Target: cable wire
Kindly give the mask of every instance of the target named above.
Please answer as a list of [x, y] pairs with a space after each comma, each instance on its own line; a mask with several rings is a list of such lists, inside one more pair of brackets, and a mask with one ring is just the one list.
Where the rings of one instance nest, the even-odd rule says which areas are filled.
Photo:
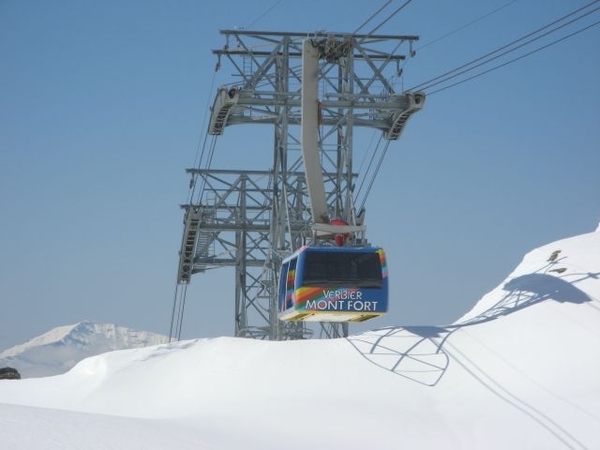
[[263, 13], [247, 26], [247, 28], [250, 28], [254, 26], [257, 22], [263, 18], [268, 14], [284, 0], [278, 0]]
[[352, 34], [355, 35], [359, 32], [359, 30], [363, 28], [369, 22], [375, 17], [393, 1], [394, 0], [388, 0], [385, 4], [374, 13], [356, 29]]
[[[412, 2], [412, 0], [407, 0], [395, 10], [384, 20], [367, 34], [369, 37], [373, 34], [386, 23], [390, 20], [399, 12]], [[366, 39], [366, 37], [362, 39]]]
[[365, 205], [369, 195], [371, 193], [373, 185], [385, 158], [391, 142], [390, 140], [387, 140], [381, 153], [376, 167], [374, 172], [370, 180], [366, 191], [360, 206], [358, 209], [359, 211], [363, 209]]
[[[461, 75], [518, 49], [571, 24], [597, 11], [600, 7], [594, 9], [575, 18], [570, 21], [555, 28], [539, 36], [535, 37], [516, 47], [514, 45], [530, 37], [535, 35], [548, 28], [588, 8], [594, 4], [599, 2], [600, 0], [594, 0], [594, 1], [565, 15], [542, 27], [519, 38], [501, 47], [456, 68], [446, 72], [425, 82], [412, 87], [409, 91], [420, 90], [425, 90]], [[506, 49], [508, 50], [501, 52]]]
[[506, 62], [502, 64], [495, 66], [485, 71], [472, 76], [452, 84], [444, 87], [432, 92], [428, 93], [428, 95], [432, 95], [452, 87], [459, 85], [505, 66], [538, 52], [580, 33], [600, 24], [600, 20], [587, 26], [572, 33], [536, 49], [522, 55]]
[[[529, 40], [518, 46], [506, 51], [499, 54], [489, 59], [457, 73], [453, 75], [439, 81], [431, 84], [423, 89], [428, 89], [470, 71], [482, 66], [483, 65], [495, 60], [510, 53], [534, 42], [564, 27], [569, 25], [600, 9], [600, 7], [594, 10], [587, 13], [539, 36]], [[535, 51], [527, 53], [527, 55], [535, 53]], [[517, 60], [522, 58], [519, 57], [514, 59]], [[541, 48], [547, 47], [546, 45]]]
[[518, 0], [512, 0], [503, 5], [463, 25], [458, 28], [439, 37], [417, 48], [416, 50], [419, 51], [444, 39], [472, 25], [496, 13], [510, 5], [516, 2]]

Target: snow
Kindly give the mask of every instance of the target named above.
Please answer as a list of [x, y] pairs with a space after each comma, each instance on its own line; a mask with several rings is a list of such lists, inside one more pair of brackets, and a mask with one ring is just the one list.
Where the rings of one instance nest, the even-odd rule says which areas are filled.
[[468, 314], [448, 326], [390, 327], [358, 334], [345, 339], [274, 342], [225, 337], [193, 340], [111, 352], [85, 359], [67, 373], [51, 377], [0, 382], [0, 445], [13, 449], [71, 449], [142, 448], [146, 450], [170, 448], [189, 449], [300, 449], [309, 448], [384, 449], [412, 448], [425, 449], [523, 448], [532, 449], [600, 449], [597, 431], [600, 419], [600, 228], [593, 232], [549, 244], [529, 252], [507, 279], [480, 300]]

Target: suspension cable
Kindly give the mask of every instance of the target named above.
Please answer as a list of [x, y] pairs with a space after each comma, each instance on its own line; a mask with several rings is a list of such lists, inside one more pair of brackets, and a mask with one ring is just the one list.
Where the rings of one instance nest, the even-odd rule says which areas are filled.
[[[180, 340], [182, 331], [184, 313], [187, 294], [187, 284], [179, 284], [177, 281], [174, 292], [172, 312], [169, 333], [169, 343], [174, 339]], [[201, 168], [203, 161], [208, 158], [207, 164], [209, 168], [214, 154], [215, 142], [214, 135], [207, 155], [208, 132], [204, 132], [203, 139], [199, 137], [194, 160], [194, 167]], [[198, 174], [192, 174], [190, 181], [188, 203], [190, 206], [193, 202], [197, 186]], [[210, 109], [210, 97], [208, 97], [205, 112], [201, 130], [207, 130], [208, 112]], [[216, 73], [219, 68], [219, 63], [217, 63], [213, 75], [209, 92], [213, 93], [216, 77]], [[204, 189], [204, 181], [198, 190], [198, 199], [200, 199]]]
[[449, 80], [490, 62], [498, 58], [516, 50], [575, 22], [597, 11], [600, 7], [596, 8], [581, 15], [538, 36], [531, 39], [516, 47], [512, 47], [516, 44], [535, 35], [580, 12], [599, 2], [600, 0], [595, 0], [590, 3], [561, 17], [542, 27], [519, 38], [501, 47], [456, 68], [446, 72], [427, 81], [412, 87], [408, 90], [425, 90]]
[[245, 28], [250, 28], [254, 26], [257, 22], [263, 18], [268, 14], [284, 0], [278, 0], [272, 5], [264, 12], [260, 15]]
[[387, 2], [374, 13], [356, 29], [352, 34], [355, 35], [359, 32], [359, 30], [363, 28], [369, 22], [374, 18], [384, 9], [394, 0], [387, 0]]
[[493, 71], [536, 53], [580, 33], [600, 24], [600, 20], [587, 26], [572, 33], [547, 44], [506, 62], [493, 67], [487, 70], [457, 82], [441, 88], [432, 92], [428, 93], [428, 95], [432, 95], [455, 86], [459, 85], [483, 75]]
[[[403, 9], [409, 4], [413, 1], [411, 0], [407, 0], [395, 10], [385, 19], [378, 25], [368, 33], [367, 32], [367, 36], [371, 36], [373, 34], [386, 23], [390, 20]], [[366, 37], [362, 39], [366, 39]]]
[[[379, 150], [380, 145], [383, 138], [383, 133], [378, 133], [379, 137], [378, 141], [374, 149], [371, 153], [371, 158], [370, 158], [364, 173], [369, 175], [372, 169], [373, 163]], [[368, 175], [366, 175], [362, 179], [355, 194], [355, 198], [358, 199], [361, 194], [363, 188]], [[361, 174], [363, 165], [367, 155], [365, 155], [365, 158], [361, 164], [359, 171]], [[364, 201], [363, 204], [364, 206]]]
[[387, 140], [381, 153], [378, 160], [377, 165], [373, 174], [370, 178], [370, 180], [366, 191], [359, 209], [359, 211], [363, 209], [366, 203], [368, 197], [372, 190], [374, 182], [384, 160], [391, 142], [391, 140]]
[[177, 307], [177, 301], [178, 287], [180, 287], [176, 284], [173, 297], [173, 306], [172, 310], [170, 326], [169, 331], [169, 342], [171, 342], [173, 337], [175, 321], [175, 314]]
[[184, 285], [177, 284], [175, 289], [173, 303], [172, 313], [169, 334], [169, 343], [174, 339], [179, 341], [181, 338], [182, 328], [187, 290], [187, 284], [182, 284]]
[[[193, 175], [189, 202], [192, 203], [194, 200], [194, 194], [195, 196], [195, 202], [199, 203], [203, 195], [206, 183], [206, 179], [202, 177], [202, 181], [201, 186], [196, 186], [199, 175], [197, 173]], [[206, 169], [211, 169], [212, 163], [214, 157], [217, 139], [217, 136], [212, 136], [208, 152], [203, 155], [204, 165], [200, 162], [197, 169], [202, 169], [203, 167]], [[196, 187], [199, 188], [196, 194]]]
[[481, 16], [476, 18], [465, 24], [429, 42], [418, 47], [416, 50], [419, 51], [444, 39], [472, 25], [494, 14], [516, 2], [518, 0], [512, 0], [499, 7]]

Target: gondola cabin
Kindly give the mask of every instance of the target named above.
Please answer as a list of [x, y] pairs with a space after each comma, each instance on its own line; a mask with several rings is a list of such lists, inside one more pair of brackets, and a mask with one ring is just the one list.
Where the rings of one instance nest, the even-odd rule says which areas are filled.
[[279, 319], [286, 321], [353, 322], [361, 322], [386, 314], [388, 307], [388, 274], [385, 254], [382, 248], [372, 247], [304, 246], [282, 262], [278, 290]]

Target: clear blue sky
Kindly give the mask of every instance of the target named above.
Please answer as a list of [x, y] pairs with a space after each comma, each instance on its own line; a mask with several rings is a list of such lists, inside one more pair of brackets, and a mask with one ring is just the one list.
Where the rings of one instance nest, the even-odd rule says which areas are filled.
[[[115, 323], [137, 329], [168, 334], [182, 228], [181, 204], [187, 201], [188, 178], [183, 169], [192, 166], [215, 85], [225, 81], [229, 73], [214, 72], [216, 60], [210, 51], [225, 44], [218, 30], [236, 27], [265, 31], [353, 31], [385, 2], [302, 1], [185, 1], [0, 0], [0, 351], [55, 327], [83, 320]], [[413, 118], [401, 139], [392, 145], [368, 203], [369, 239], [387, 249], [392, 281], [391, 312], [384, 318], [369, 322], [368, 326], [449, 323], [467, 311], [480, 297], [501, 282], [528, 251], [547, 242], [594, 230], [600, 219], [600, 87], [600, 26], [596, 26], [521, 60], [460, 85], [429, 96], [425, 109]], [[417, 56], [404, 67], [406, 89], [502, 46], [588, 3], [563, 0], [476, 0], [456, 2], [415, 0], [377, 31], [383, 34], [420, 34]], [[225, 269], [192, 278], [183, 337], [230, 335], [233, 329], [233, 276]], [[240, 145], [216, 156], [215, 169], [243, 152], [265, 156], [261, 166], [270, 167], [270, 151], [259, 141], [248, 144], [243, 126], [226, 130]], [[511, 56], [517, 56], [600, 20], [597, 12]], [[384, 12], [390, 13], [404, 2], [394, 1]], [[363, 31], [367, 31], [386, 17], [384, 13]]]

